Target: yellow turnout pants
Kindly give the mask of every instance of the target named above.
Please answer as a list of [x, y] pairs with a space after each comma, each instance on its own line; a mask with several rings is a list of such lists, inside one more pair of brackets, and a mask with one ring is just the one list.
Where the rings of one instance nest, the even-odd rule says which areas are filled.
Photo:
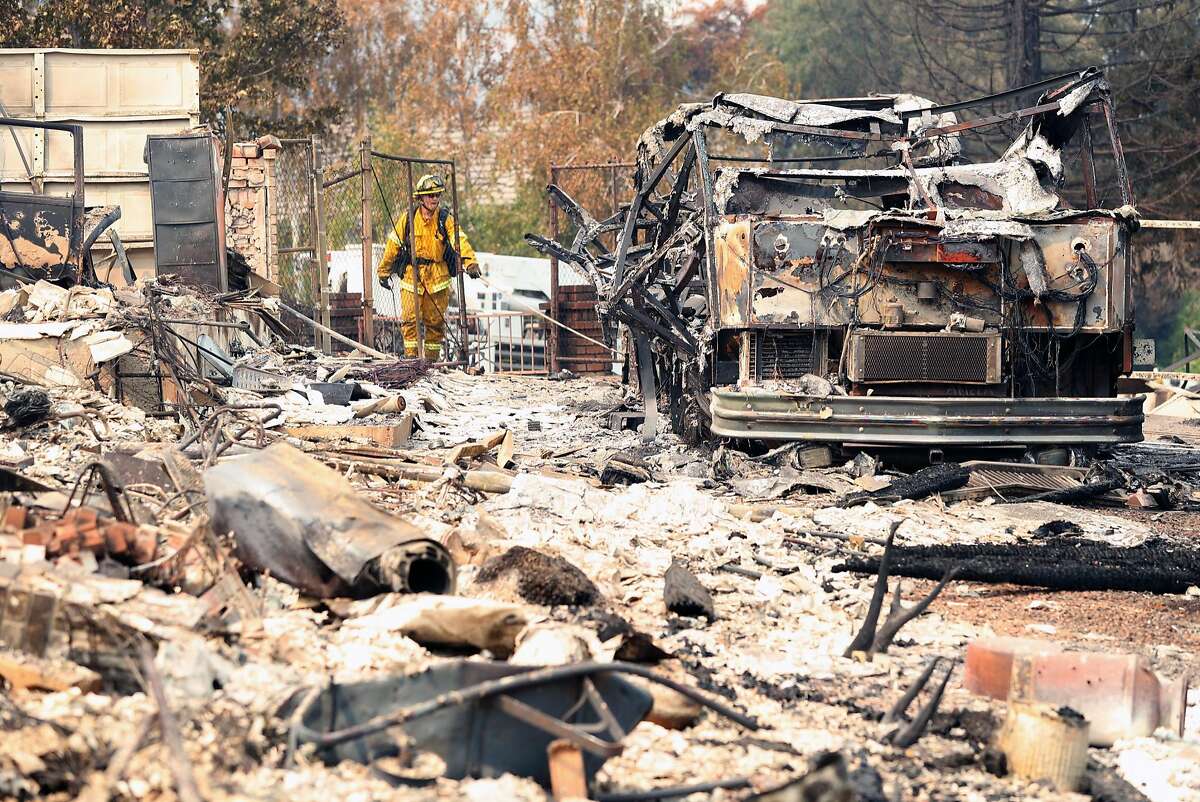
[[441, 350], [445, 326], [445, 316], [448, 305], [449, 289], [445, 288], [436, 292], [418, 294], [408, 290], [400, 290], [401, 310], [401, 328], [403, 336], [405, 356], [418, 357], [418, 313], [424, 324], [425, 358], [431, 361], [437, 361]]

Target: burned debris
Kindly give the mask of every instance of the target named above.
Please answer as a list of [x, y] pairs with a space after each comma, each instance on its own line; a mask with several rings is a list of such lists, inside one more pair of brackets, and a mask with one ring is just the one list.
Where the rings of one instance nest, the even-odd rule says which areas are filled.
[[96, 267], [93, 261], [92, 246], [103, 234], [111, 241], [114, 259], [128, 276], [132, 273], [120, 238], [113, 226], [121, 216], [121, 208], [112, 206], [86, 207], [85, 201], [83, 161], [84, 157], [83, 128], [76, 124], [34, 121], [0, 116], [0, 125], [8, 130], [37, 131], [32, 136], [42, 138], [55, 131], [67, 134], [70, 139], [73, 191], [69, 197], [46, 194], [33, 175], [29, 176], [30, 192], [4, 190], [0, 221], [3, 231], [0, 244], [0, 290], [10, 289], [16, 279], [27, 282], [46, 280], [65, 285], [97, 281]]
[[215, 466], [205, 472], [205, 489], [209, 499], [212, 523], [218, 534], [232, 534], [238, 559], [250, 569], [265, 572], [315, 597], [365, 597], [384, 592], [453, 593], [455, 588], [455, 566], [444, 547], [407, 522], [387, 516], [356, 496], [350, 483], [334, 471], [282, 442], [234, 462]]
[[1061, 590], [1123, 590], [1156, 593], [1185, 593], [1189, 587], [1200, 587], [1200, 556], [1194, 548], [1150, 541], [1134, 546], [1115, 546], [1079, 538], [1063, 537], [1048, 543], [945, 545], [893, 547], [891, 554], [879, 559], [852, 559], [834, 569], [864, 572], [888, 572], [903, 576], [940, 580], [952, 571], [960, 579], [982, 582], [1028, 585]]
[[[1120, 161], [1105, 78], [1090, 70], [1020, 91], [1040, 96], [1011, 115], [959, 121], [960, 110], [902, 94], [812, 103], [733, 93], [680, 109], [641, 138], [633, 204], [600, 219], [551, 186], [575, 231], [570, 244], [532, 238], [596, 282], [603, 319], [620, 332], [641, 411], [612, 377], [488, 373], [465, 335], [446, 364], [396, 356], [377, 338], [325, 325], [265, 274], [265, 249], [227, 250], [204, 203], [203, 251], [171, 273], [167, 247], [154, 275], [110, 285], [89, 267], [87, 226], [111, 225], [116, 216], [88, 209], [46, 271], [1, 261], [0, 332], [0, 799], [394, 799], [647, 800], [701, 795], [718, 800], [1060, 799], [1078, 789], [1127, 795], [1190, 787], [1200, 719], [1193, 679], [1200, 573], [1188, 528], [1199, 502], [1200, 462], [1194, 444], [1140, 443], [1141, 400], [1116, 397], [1132, 332], [1125, 265], [1136, 220], [1130, 193], [1067, 184], [1065, 162], [1101, 127]], [[154, 184], [179, 197], [171, 153], [191, 152], [209, 180], [211, 140], [195, 133], [153, 140]], [[965, 134], [1002, 123], [1026, 127], [996, 159], [978, 160]], [[956, 447], [997, 445], [1014, 452], [950, 455]], [[1112, 593], [1095, 613], [1082, 592]], [[279, 150], [271, 139], [233, 154]]]
[[880, 626], [879, 619], [883, 602], [888, 590], [888, 583], [893, 555], [895, 534], [902, 522], [898, 521], [891, 524], [883, 552], [878, 561], [878, 573], [870, 604], [861, 628], [844, 652], [844, 656], [850, 657], [858, 653], [868, 655], [886, 653], [902, 627], [914, 618], [924, 612], [950, 581], [960, 573], [960, 566], [950, 565], [936, 586], [922, 600], [906, 610], [902, 604], [902, 585], [898, 581], [887, 617]]
[[[570, 243], [528, 235], [529, 244], [580, 269], [596, 284], [603, 319], [628, 334], [627, 369], [644, 402], [647, 437], [665, 413], [677, 433], [694, 441], [710, 435], [757, 440], [847, 441], [878, 446], [1051, 446], [1063, 441], [1090, 446], [1140, 440], [1141, 406], [1116, 394], [1116, 379], [1130, 370], [1133, 339], [1128, 240], [1138, 226], [1105, 77], [1098, 70], [1088, 70], [976, 100], [943, 106], [907, 94], [824, 101], [794, 101], [748, 94], [720, 94], [709, 104], [686, 104], [645, 132], [638, 144], [634, 199], [611, 217], [598, 221], [557, 186], [549, 194], [575, 226]], [[968, 137], [1018, 119], [1026, 126], [998, 158], [982, 160]], [[1118, 179], [1114, 192], [1096, 185], [1092, 127], [1102, 128]], [[959, 113], [1038, 94], [1035, 103], [1008, 113], [960, 121]]]
[[[694, 791], [734, 799], [786, 799], [799, 792], [841, 799], [884, 800], [936, 782], [1025, 794], [1029, 769], [1014, 756], [1008, 774], [994, 777], [992, 737], [957, 734], [974, 716], [1002, 722], [1014, 676], [993, 668], [978, 685], [985, 633], [954, 618], [955, 606], [970, 601], [972, 551], [1028, 538], [1086, 560], [1115, 518], [1045, 502], [998, 504], [975, 494], [964, 475], [996, 478], [999, 467], [949, 464], [907, 476], [884, 459], [861, 457], [822, 468], [790, 447], [767, 458], [692, 448], [664, 434], [668, 446], [648, 450], [637, 432], [604, 427], [622, 392], [610, 383], [479, 376], [361, 356], [334, 357], [274, 341], [260, 327], [271, 300], [237, 298], [263, 346], [245, 340], [237, 358], [221, 341], [184, 337], [230, 356], [229, 375], [205, 372], [196, 348], [163, 331], [164, 319], [217, 320], [210, 296], [166, 282], [123, 293], [93, 319], [144, 348], [147, 338], [183, 343], [163, 363], [164, 377], [189, 391], [174, 416], [152, 416], [85, 385], [6, 381], [6, 400], [34, 390], [46, 411], [12, 423], [0, 548], [0, 674], [23, 718], [2, 719], [9, 755], [0, 756], [0, 781], [26, 795], [115, 787], [114, 795], [236, 797], [298, 781], [312, 785], [305, 800], [338, 792], [478, 794], [539, 800], [581, 790], [591, 798], [660, 798]], [[1126, 666], [1145, 688], [1158, 687], [1155, 722], [1188, 722], [1189, 691], [1178, 664], [1144, 658]], [[959, 549], [936, 568], [939, 584], [904, 595], [895, 577], [910, 575], [914, 550], [937, 545]], [[1093, 697], [1065, 688], [1099, 734], [1116, 732], [1161, 749], [1153, 730], [1099, 717]], [[1162, 480], [1131, 446], [1113, 464], [1148, 481]], [[645, 471], [639, 481], [615, 482], [604, 470], [615, 463]], [[1028, 684], [1030, 704], [1055, 704], [1053, 687]], [[1142, 556], [1120, 546], [1125, 563], [1164, 559], [1151, 542]], [[1071, 783], [1098, 781], [1116, 770], [1099, 764]], [[1170, 466], [1182, 478], [1191, 468], [1181, 454]], [[876, 494], [848, 504], [854, 487]], [[877, 576], [836, 569], [846, 563]]]
[[687, 568], [674, 559], [664, 575], [663, 599], [666, 608], [669, 612], [682, 616], [703, 616], [710, 621], [715, 620], [716, 615], [711, 594]]
[[514, 580], [515, 590], [519, 596], [529, 602], [551, 606], [557, 605], [584, 606], [594, 603], [598, 598], [598, 590], [590, 579], [579, 569], [562, 558], [550, 556], [526, 547], [514, 546], [503, 554], [493, 558], [483, 565], [477, 575], [477, 581], [486, 584], [502, 582], [507, 578]]

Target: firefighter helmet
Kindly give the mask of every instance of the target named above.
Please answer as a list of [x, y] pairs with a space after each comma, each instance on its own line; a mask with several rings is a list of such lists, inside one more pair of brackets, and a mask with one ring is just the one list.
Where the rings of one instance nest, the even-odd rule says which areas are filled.
[[418, 196], [429, 195], [437, 195], [445, 192], [445, 184], [442, 178], [435, 174], [426, 174], [419, 179], [416, 185], [414, 195]]

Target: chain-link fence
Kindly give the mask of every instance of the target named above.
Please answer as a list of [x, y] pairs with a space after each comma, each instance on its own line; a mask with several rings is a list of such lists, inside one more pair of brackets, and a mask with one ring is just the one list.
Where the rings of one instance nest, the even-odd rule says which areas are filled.
[[[332, 293], [355, 296], [363, 315], [358, 332], [363, 341], [381, 351], [402, 354], [404, 350], [401, 322], [401, 295], [398, 287], [386, 288], [380, 283], [377, 272], [384, 255], [389, 235], [406, 216], [415, 211], [414, 188], [423, 174], [432, 173], [442, 178], [447, 188], [443, 201], [459, 220], [454, 165], [448, 161], [412, 159], [371, 151], [366, 143], [358, 151], [327, 169], [322, 187], [322, 218], [328, 250], [329, 280]], [[449, 310], [439, 315], [439, 322], [444, 322], [442, 361], [458, 361], [464, 352], [463, 328], [466, 321], [459, 314], [460, 282], [451, 282]], [[369, 242], [369, 259], [364, 266], [363, 241]], [[410, 279], [417, 272], [410, 268]]]
[[[276, 280], [280, 287], [284, 303], [314, 319], [321, 319], [321, 279], [318, 260], [317, 209], [314, 191], [314, 177], [317, 165], [315, 143], [313, 139], [284, 139], [275, 160], [273, 193], [268, 202], [274, 202], [277, 241], [273, 247], [277, 268]], [[293, 332], [291, 341], [304, 344], [323, 343], [311, 327], [298, 318], [286, 313], [283, 320]]]
[[[312, 140], [287, 140], [276, 162], [275, 202], [278, 215], [277, 278], [287, 304], [351, 338], [388, 353], [404, 354], [402, 292], [395, 282], [384, 288], [377, 275], [391, 232], [418, 210], [415, 188], [423, 175], [434, 174], [445, 183], [442, 205], [460, 221], [455, 165], [450, 161], [401, 157], [370, 150], [369, 141], [343, 158], [335, 160], [315, 149]], [[488, 370], [511, 372], [545, 372], [547, 331], [538, 315], [517, 312], [469, 309], [463, 301], [465, 285], [462, 273], [450, 280], [447, 310], [432, 312], [443, 335], [440, 360], [483, 365]], [[431, 290], [429, 266], [410, 266], [406, 277]], [[312, 327], [291, 315], [286, 322], [297, 331], [297, 342], [312, 342]], [[475, 294], [493, 293], [484, 280], [472, 280]], [[326, 299], [321, 298], [322, 254], [326, 268]], [[461, 253], [461, 241], [451, 232], [452, 246]], [[319, 170], [319, 182], [313, 182], [313, 169]], [[427, 343], [437, 340], [432, 331]], [[369, 251], [364, 260], [364, 241]], [[427, 324], [422, 322], [418, 339]]]
[[[363, 318], [362, 252], [363, 234], [362, 172], [359, 166], [359, 152], [355, 150], [335, 160], [325, 155], [320, 210], [327, 251], [328, 281], [331, 298], [331, 327], [351, 339], [366, 342], [362, 326]], [[382, 246], [374, 246], [372, 264], [376, 264], [382, 255]], [[343, 350], [343, 345], [334, 342], [335, 350]]]

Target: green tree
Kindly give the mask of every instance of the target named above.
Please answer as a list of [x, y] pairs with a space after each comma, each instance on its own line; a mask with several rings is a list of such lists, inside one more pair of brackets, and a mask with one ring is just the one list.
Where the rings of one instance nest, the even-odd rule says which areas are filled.
[[237, 136], [317, 130], [328, 124], [337, 112], [336, 104], [315, 107], [306, 101], [319, 64], [338, 42], [344, 22], [337, 0], [102, 0], [48, 0], [24, 3], [8, 0], [0, 4], [0, 23], [6, 31], [3, 42], [6, 47], [146, 48], [197, 48], [200, 52], [202, 117], [219, 128], [220, 110], [229, 106], [237, 110]]
[[535, 256], [539, 255], [523, 241], [527, 232], [543, 229], [547, 212], [546, 198], [541, 182], [528, 181], [520, 186], [514, 201], [501, 203], [472, 203], [470, 211], [471, 236], [478, 249], [483, 251], [522, 256]]

